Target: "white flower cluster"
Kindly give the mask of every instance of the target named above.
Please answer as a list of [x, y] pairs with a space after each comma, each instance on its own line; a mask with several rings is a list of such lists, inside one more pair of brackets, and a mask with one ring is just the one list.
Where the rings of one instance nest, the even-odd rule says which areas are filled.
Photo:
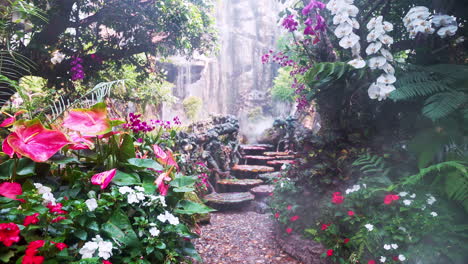
[[[150, 228], [149, 231], [151, 235], [151, 236], [156, 237], [160, 234], [160, 230], [156, 227], [154, 226]], [[153, 225], [155, 225], [154, 223]]]
[[454, 36], [458, 30], [457, 22], [455, 17], [447, 15], [442, 14], [432, 15], [428, 8], [424, 6], [416, 6], [411, 8], [407, 14], [403, 19], [404, 24], [409, 33], [409, 38], [414, 39], [419, 33], [424, 34], [432, 34], [437, 30], [434, 28], [439, 28], [436, 33], [442, 38], [449, 36]]
[[373, 231], [374, 229], [374, 225], [370, 224], [366, 224], [365, 227], [368, 231]]
[[[406, 257], [404, 255], [400, 254], [398, 256], [398, 260], [401, 261], [405, 261], [406, 259]], [[385, 263], [387, 259], [386, 257], [382, 256], [381, 256], [379, 261], [382, 263]]]
[[43, 199], [43, 205], [45, 206], [49, 204], [50, 202], [52, 205], [56, 205], [56, 200], [54, 196], [51, 191], [52, 191], [50, 187], [45, 186], [39, 183], [34, 183], [34, 185], [36, 188], [38, 192], [38, 194], [41, 194]]
[[61, 53], [57, 50], [52, 53], [53, 57], [51, 59], [51, 63], [55, 65], [55, 64], [59, 64], [60, 63], [64, 60], [65, 56], [65, 54]]
[[[361, 188], [361, 186], [359, 185], [353, 185], [352, 187], [345, 190], [345, 193], [348, 194], [359, 191]], [[365, 184], [363, 184], [363, 188], [365, 188], [368, 186]]]
[[88, 210], [92, 212], [93, 211], [98, 207], [97, 200], [94, 198], [90, 198], [92, 199], [87, 199], [85, 202], [86, 206], [87, 204]]
[[427, 202], [430, 206], [431, 205], [437, 201], [435, 197], [430, 194], [427, 194], [428, 200], [427, 198]]
[[172, 225], [178, 225], [179, 223], [179, 219], [170, 213], [171, 212], [165, 211], [165, 213], [157, 216], [157, 219], [163, 223], [167, 221], [169, 223]]
[[398, 249], [398, 245], [396, 244], [385, 244], [383, 247], [384, 249], [388, 251], [388, 250], [393, 249]]
[[144, 193], [144, 188], [140, 186], [136, 186], [133, 188], [126, 186], [124, 186], [119, 188], [119, 192], [124, 195], [127, 194], [127, 202], [130, 204], [137, 204], [141, 202], [142, 207], [143, 206], [151, 206], [160, 203], [163, 207], [167, 206], [165, 200], [164, 196], [162, 196], [148, 195]]
[[[327, 9], [331, 11], [332, 15], [334, 15], [333, 20], [333, 24], [338, 25], [334, 32], [334, 33], [340, 40], [339, 44], [342, 48], [347, 49], [351, 48], [354, 57], [360, 57], [360, 52], [361, 48], [359, 43], [360, 37], [352, 31], [355, 29], [359, 29], [360, 25], [356, 19], [357, 14], [359, 13], [359, 9], [353, 4], [355, 0], [331, 0], [326, 6]], [[365, 66], [360, 63], [361, 68]]]
[[412, 199], [405, 199], [404, 198], [403, 203], [404, 205], [409, 206], [413, 203], [413, 200], [410, 200], [413, 199], [416, 197], [416, 194], [412, 193], [414, 194], [409, 195], [409, 193], [407, 192], [400, 192], [399, 195], [400, 197], [404, 197], [408, 196], [408, 197]]
[[83, 246], [78, 252], [82, 255], [82, 259], [91, 258], [92, 258], [96, 251], [97, 249], [98, 251], [98, 256], [106, 260], [110, 258], [112, 255], [112, 251], [113, 247], [112, 242], [106, 241], [105, 241], [98, 235], [90, 241], [86, 242]]
[[396, 81], [395, 70], [390, 63], [393, 61], [393, 57], [389, 49], [395, 40], [386, 33], [393, 31], [393, 26], [390, 22], [384, 21], [382, 16], [371, 18], [367, 26], [368, 30], [370, 31], [367, 37], [367, 41], [370, 43], [366, 50], [367, 55], [376, 55], [369, 59], [369, 67], [373, 70], [379, 69], [386, 72], [379, 76], [376, 82], [372, 84], [368, 90], [369, 97], [372, 99], [377, 99], [380, 101], [386, 99], [391, 92], [395, 90], [395, 86], [393, 85]]

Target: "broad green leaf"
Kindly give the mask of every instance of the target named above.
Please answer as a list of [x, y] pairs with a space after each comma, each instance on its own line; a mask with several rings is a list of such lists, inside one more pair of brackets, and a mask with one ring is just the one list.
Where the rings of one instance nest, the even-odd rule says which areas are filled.
[[127, 162], [134, 167], [141, 169], [152, 169], [161, 171], [164, 170], [163, 166], [161, 165], [157, 162], [151, 159], [147, 159], [131, 158], [132, 159], [128, 159]]
[[114, 184], [122, 186], [129, 185], [133, 185], [142, 183], [141, 182], [139, 176], [135, 173], [130, 173], [132, 174], [127, 173], [117, 170], [117, 171], [112, 181]]
[[203, 204], [197, 203], [191, 201], [185, 200], [183, 200], [178, 203], [178, 208], [173, 211], [180, 214], [186, 214], [190, 215], [195, 214], [202, 214], [217, 211]]
[[195, 177], [189, 176], [182, 176], [179, 174], [178, 174], [175, 179], [170, 182], [170, 186], [178, 188], [183, 187], [191, 187], [196, 181]]
[[134, 141], [132, 137], [128, 134], [124, 134], [123, 137], [122, 143], [120, 147], [120, 151], [118, 154], [118, 159], [123, 162], [128, 160], [129, 159], [135, 158], [136, 154], [135, 155]]

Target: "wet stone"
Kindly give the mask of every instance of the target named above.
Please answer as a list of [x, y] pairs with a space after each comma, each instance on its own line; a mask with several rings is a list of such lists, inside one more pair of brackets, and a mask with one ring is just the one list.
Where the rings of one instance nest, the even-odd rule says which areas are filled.
[[263, 154], [267, 156], [289, 156], [293, 154], [292, 152], [264, 152]]
[[259, 173], [271, 172], [275, 171], [273, 167], [256, 165], [240, 165], [238, 164], [231, 168], [231, 171], [236, 172], [242, 172]]
[[260, 185], [251, 189], [251, 190], [249, 191], [257, 197], [264, 197], [268, 196], [273, 193], [274, 190], [274, 186], [272, 185]]
[[271, 161], [267, 161], [267, 164], [270, 165], [277, 165], [289, 164], [293, 164], [297, 163], [293, 160], [273, 160]]
[[228, 209], [237, 208], [242, 206], [253, 200], [254, 200], [255, 196], [248, 192], [233, 192], [229, 193], [213, 193], [205, 196], [204, 198], [209, 206], [211, 206], [216, 209], [220, 210], [224, 210]]
[[220, 190], [226, 192], [238, 192], [249, 191], [250, 189], [263, 183], [263, 181], [259, 179], [224, 179], [219, 181], [216, 183], [220, 186]]
[[259, 173], [258, 178], [264, 180], [266, 182], [268, 182], [273, 179], [280, 177], [281, 173], [282, 172], [273, 172], [269, 173], [266, 173], [260, 174]]

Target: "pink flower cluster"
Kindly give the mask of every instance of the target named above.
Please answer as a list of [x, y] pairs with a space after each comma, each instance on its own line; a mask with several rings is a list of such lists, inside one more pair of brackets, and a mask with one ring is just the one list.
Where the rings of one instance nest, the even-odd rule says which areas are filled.
[[71, 63], [72, 68], [70, 70], [72, 82], [73, 81], [84, 79], [85, 75], [84, 69], [82, 65], [83, 61], [83, 59], [78, 57], [74, 57]]

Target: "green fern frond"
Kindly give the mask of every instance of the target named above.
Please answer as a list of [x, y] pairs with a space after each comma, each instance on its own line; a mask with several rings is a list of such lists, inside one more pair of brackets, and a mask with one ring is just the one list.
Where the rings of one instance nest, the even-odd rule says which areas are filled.
[[408, 177], [404, 180], [402, 184], [405, 185], [411, 185], [415, 184], [419, 182], [425, 177], [431, 174], [439, 173], [443, 171], [451, 170], [455, 170], [460, 172], [460, 173], [466, 177], [468, 177], [467, 170], [467, 165], [465, 164], [461, 161], [448, 161], [436, 164], [435, 164], [426, 168], [420, 169], [419, 173]]
[[445, 92], [443, 93], [439, 93], [435, 94], [430, 97], [425, 101], [425, 105], [422, 110], [423, 114], [427, 117], [433, 120], [437, 120], [441, 118], [445, 117], [449, 115], [455, 111], [463, 105], [468, 102], [468, 94], [461, 92]]

